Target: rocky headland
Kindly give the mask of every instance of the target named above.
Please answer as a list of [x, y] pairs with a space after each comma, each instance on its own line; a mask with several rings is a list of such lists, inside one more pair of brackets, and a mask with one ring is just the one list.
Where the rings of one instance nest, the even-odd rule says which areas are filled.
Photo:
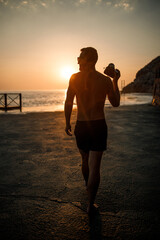
[[124, 93], [131, 93], [135, 92], [140, 93], [152, 93], [153, 89], [153, 86], [156, 74], [156, 69], [159, 68], [160, 68], [160, 56], [158, 56], [145, 66], [136, 73], [136, 77], [133, 82], [132, 82], [123, 88], [122, 91]]

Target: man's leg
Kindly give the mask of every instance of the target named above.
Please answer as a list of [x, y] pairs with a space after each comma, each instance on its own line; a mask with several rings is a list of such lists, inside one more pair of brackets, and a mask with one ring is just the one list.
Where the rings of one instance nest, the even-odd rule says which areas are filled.
[[89, 214], [92, 211], [93, 207], [93, 206], [97, 192], [99, 186], [100, 180], [100, 166], [103, 152], [94, 151], [90, 151], [89, 154], [89, 159], [88, 163], [89, 169], [89, 175], [87, 187], [89, 202], [88, 208], [87, 211]]
[[89, 152], [84, 152], [84, 151], [79, 149], [80, 153], [82, 157], [82, 172], [86, 185], [87, 186], [89, 174], [88, 160], [89, 158]]

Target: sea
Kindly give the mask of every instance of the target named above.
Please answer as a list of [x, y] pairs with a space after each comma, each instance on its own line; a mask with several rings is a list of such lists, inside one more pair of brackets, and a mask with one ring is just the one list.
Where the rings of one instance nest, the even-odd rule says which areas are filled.
[[[39, 112], [48, 112], [63, 111], [64, 109], [64, 105], [66, 94], [66, 90], [64, 89], [60, 89], [62, 90], [56, 90], [36, 91], [7, 91], [0, 91], [0, 108], [3, 104], [3, 100], [4, 100], [1, 94], [4, 93], [15, 93], [15, 99], [14, 98], [14, 95], [11, 95], [11, 98], [8, 99], [8, 102], [12, 105], [16, 104], [15, 102], [19, 103], [18, 102], [18, 98], [16, 98], [16, 93], [21, 93], [22, 95], [22, 113]], [[152, 102], [152, 94], [144, 93], [132, 93], [128, 94], [121, 94], [121, 101], [120, 106], [129, 105], [148, 104]], [[11, 111], [6, 112], [8, 113], [18, 113], [21, 111], [17, 110], [13, 110]], [[106, 99], [105, 106], [107, 107], [111, 106], [108, 100], [109, 99]], [[76, 108], [76, 102], [74, 102], [74, 108]], [[0, 113], [4, 113], [4, 111], [0, 110]], [[15, 100], [13, 102], [11, 99]]]

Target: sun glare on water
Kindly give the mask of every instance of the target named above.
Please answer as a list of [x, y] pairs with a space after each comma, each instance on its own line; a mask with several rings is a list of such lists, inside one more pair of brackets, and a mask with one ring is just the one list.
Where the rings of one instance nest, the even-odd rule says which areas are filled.
[[64, 77], [62, 78], [67, 80], [70, 79], [71, 75], [75, 72], [74, 68], [70, 66], [66, 66], [62, 68], [61, 71], [61, 77]]

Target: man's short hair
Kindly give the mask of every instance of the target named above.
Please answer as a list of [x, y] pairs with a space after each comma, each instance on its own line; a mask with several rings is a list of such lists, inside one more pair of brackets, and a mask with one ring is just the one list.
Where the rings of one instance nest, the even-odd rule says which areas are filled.
[[93, 62], [95, 65], [98, 59], [98, 54], [96, 49], [92, 47], [85, 47], [87, 48], [83, 48], [82, 47], [81, 52], [83, 52], [84, 56], [86, 56], [88, 62]]

